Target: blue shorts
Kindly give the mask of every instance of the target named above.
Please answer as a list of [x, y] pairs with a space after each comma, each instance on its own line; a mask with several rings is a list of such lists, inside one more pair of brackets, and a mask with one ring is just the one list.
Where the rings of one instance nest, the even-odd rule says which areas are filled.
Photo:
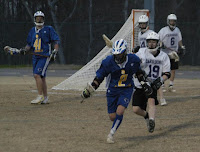
[[44, 77], [46, 76], [46, 71], [48, 67], [50, 59], [49, 61], [49, 58], [33, 58], [33, 74], [36, 74], [41, 76]]
[[111, 113], [115, 113], [117, 109], [118, 105], [122, 105], [123, 107], [127, 108], [132, 96], [133, 91], [133, 87], [130, 87], [126, 88], [118, 88], [108, 89], [106, 94], [107, 98], [107, 106], [109, 115]]

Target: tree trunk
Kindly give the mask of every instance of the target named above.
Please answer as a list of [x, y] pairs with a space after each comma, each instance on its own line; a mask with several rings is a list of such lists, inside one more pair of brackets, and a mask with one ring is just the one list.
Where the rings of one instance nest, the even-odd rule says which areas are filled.
[[87, 63], [90, 59], [91, 53], [91, 47], [93, 39], [92, 28], [92, 0], [89, 0], [89, 43], [88, 50]]

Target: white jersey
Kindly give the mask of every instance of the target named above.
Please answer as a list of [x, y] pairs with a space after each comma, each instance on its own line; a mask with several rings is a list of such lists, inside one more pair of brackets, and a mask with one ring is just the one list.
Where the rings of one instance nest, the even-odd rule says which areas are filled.
[[147, 46], [146, 42], [146, 38], [149, 33], [154, 32], [151, 30], [147, 30], [147, 31], [143, 33], [140, 31], [138, 35], [138, 40], [140, 48], [145, 48]]
[[[149, 80], [153, 81], [159, 77], [162, 76], [162, 73], [169, 72], [170, 72], [170, 60], [167, 54], [161, 51], [160, 52], [157, 56], [154, 57], [149, 51], [148, 48], [141, 48], [136, 54], [141, 60], [141, 69], [144, 70], [147, 75]], [[137, 88], [142, 88], [142, 87], [137, 78], [134, 77], [134, 83]]]
[[170, 30], [169, 26], [165, 26], [167, 27], [164, 27], [159, 31], [160, 41], [164, 43], [165, 46], [170, 49], [165, 49], [163, 49], [161, 50], [168, 54], [169, 53], [172, 51], [170, 50], [171, 49], [178, 52], [178, 46], [179, 48], [178, 44], [180, 40], [181, 41], [182, 40], [182, 36], [180, 31], [178, 27], [177, 27], [173, 30], [174, 31]]

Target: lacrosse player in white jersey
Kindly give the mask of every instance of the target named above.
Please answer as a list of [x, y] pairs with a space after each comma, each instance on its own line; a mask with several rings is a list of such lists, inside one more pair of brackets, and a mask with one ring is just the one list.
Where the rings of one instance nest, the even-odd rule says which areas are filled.
[[[146, 77], [136, 78], [134, 78], [135, 89], [136, 89], [133, 95], [133, 99], [132, 104], [133, 108], [133, 112], [139, 115], [144, 117], [147, 123], [148, 130], [151, 134], [154, 130], [155, 126], [155, 113], [156, 109], [155, 105], [158, 105], [157, 94], [157, 90], [161, 87], [165, 80], [169, 79], [170, 77], [170, 62], [169, 58], [167, 54], [159, 50], [159, 36], [156, 32], [153, 32], [149, 33], [146, 39], [147, 43], [147, 47], [145, 48], [140, 48], [140, 49], [136, 54], [141, 60], [141, 66], [142, 70], [148, 75]], [[141, 82], [148, 82], [152, 89], [152, 93], [147, 95], [145, 92], [146, 88], [142, 87]], [[147, 110], [147, 104], [148, 106], [148, 113]]]
[[[168, 54], [170, 58], [171, 68], [171, 75], [170, 79], [169, 90], [170, 92], [174, 92], [177, 91], [173, 88], [173, 84], [175, 77], [175, 70], [176, 70], [180, 67], [178, 66], [179, 56], [176, 54], [185, 54], [185, 46], [183, 46], [182, 40], [182, 36], [180, 31], [178, 27], [176, 27], [176, 24], [177, 18], [175, 14], [169, 14], [167, 18], [167, 22], [168, 26], [162, 28], [159, 32], [160, 40], [162, 43], [162, 51], [163, 51]], [[175, 54], [175, 56], [171, 56], [171, 54]], [[163, 93], [164, 92], [167, 90], [163, 89]], [[180, 46], [180, 51], [178, 51], [178, 49]]]
[[138, 35], [138, 39], [139, 45], [134, 48], [133, 53], [139, 52], [137, 51], [141, 48], [145, 48], [146, 46], [146, 38], [149, 33], [154, 32], [151, 30], [149, 30], [149, 19], [147, 15], [141, 15], [138, 20], [140, 31]]

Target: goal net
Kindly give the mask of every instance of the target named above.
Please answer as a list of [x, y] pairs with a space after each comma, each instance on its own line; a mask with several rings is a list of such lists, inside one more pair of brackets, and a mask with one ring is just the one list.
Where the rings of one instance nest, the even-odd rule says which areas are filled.
[[[92, 82], [95, 76], [96, 76], [96, 72], [100, 66], [102, 60], [106, 58], [107, 56], [111, 54], [112, 49], [105, 46], [95, 57], [78, 71], [74, 74], [59, 84], [53, 87], [52, 89], [59, 90], [73, 90], [82, 91], [86, 86], [88, 82]], [[133, 48], [138, 45], [138, 32], [139, 34], [138, 20], [139, 16], [143, 15], [145, 14], [149, 16], [149, 11], [147, 10], [140, 10], [134, 9], [131, 14], [127, 20], [118, 32], [110, 41], [114, 42], [119, 39], [123, 39], [127, 41], [128, 47], [128, 53], [131, 53]], [[106, 89], [106, 79], [104, 79], [104, 80], [100, 86], [97, 90], [98, 91], [105, 91]]]

